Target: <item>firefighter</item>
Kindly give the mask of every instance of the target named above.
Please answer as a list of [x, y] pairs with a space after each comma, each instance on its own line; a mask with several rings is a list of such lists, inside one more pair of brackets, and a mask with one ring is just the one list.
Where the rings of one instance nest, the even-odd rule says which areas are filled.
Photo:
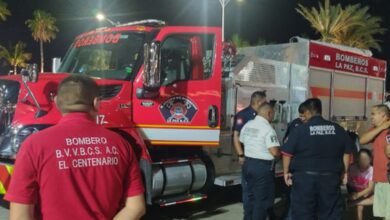
[[[236, 114], [235, 116], [233, 128], [233, 142], [236, 152], [238, 156], [238, 160], [241, 165], [243, 165], [245, 159], [244, 156], [244, 150], [242, 145], [239, 140], [240, 132], [243, 126], [250, 120], [254, 119], [257, 114], [255, 109], [257, 109], [260, 105], [266, 101], [266, 91], [256, 91], [252, 93], [250, 101], [250, 105]], [[248, 216], [247, 209], [246, 207], [248, 198], [250, 195], [247, 194], [245, 181], [242, 177], [242, 184], [241, 182], [242, 190], [242, 197], [244, 209], [244, 216]]]
[[275, 189], [274, 172], [274, 159], [280, 156], [280, 145], [275, 131], [270, 123], [272, 121], [274, 112], [272, 106], [268, 103], [263, 103], [257, 110], [257, 116], [252, 120], [245, 124], [240, 135], [240, 140], [245, 146], [245, 161], [243, 167], [243, 175], [244, 179], [247, 184], [247, 191], [252, 197], [248, 198], [246, 211], [251, 214], [244, 219], [259, 220], [265, 220], [268, 214], [273, 205]]
[[353, 151], [354, 146], [346, 131], [340, 126], [332, 122], [326, 120], [321, 116], [322, 110], [322, 105], [320, 100], [316, 98], [305, 100], [304, 104], [306, 108], [303, 114], [307, 121], [306, 123], [299, 126], [290, 134], [287, 141], [282, 147], [284, 178], [287, 185], [291, 186], [291, 199], [292, 219], [307, 220], [317, 219], [322, 220], [326, 220], [330, 219], [335, 220], [342, 218], [343, 206], [343, 201], [340, 188], [341, 179], [343, 179], [343, 184], [346, 184], [346, 179], [350, 153]]
[[[296, 118], [289, 123], [285, 134], [283, 138], [283, 143], [285, 143], [288, 139], [289, 136], [293, 130], [307, 121], [303, 114], [306, 108], [304, 104], [302, 103], [301, 103], [298, 108], [299, 117], [297, 118]], [[286, 209], [287, 212], [284, 215], [284, 219], [287, 220], [291, 220], [291, 214], [290, 195], [290, 187], [286, 187], [285, 190], [287, 199], [286, 204], [287, 208]]]
[[285, 143], [287, 141], [288, 137], [292, 131], [300, 125], [306, 122], [306, 120], [303, 114], [306, 108], [305, 107], [303, 103], [301, 103], [298, 108], [299, 116], [300, 117], [296, 118], [289, 123], [287, 127], [286, 132], [283, 138], [283, 143]]
[[58, 124], [30, 136], [23, 142], [16, 161], [14, 173], [5, 199], [11, 202], [10, 207], [10, 219], [44, 219], [68, 220], [73, 219], [140, 219], [145, 211], [143, 182], [137, 160], [131, 146], [119, 135], [96, 124], [94, 119], [97, 113], [99, 89], [97, 85], [91, 78], [73, 75], [63, 80], [60, 84], [55, 101], [57, 106], [63, 115]]

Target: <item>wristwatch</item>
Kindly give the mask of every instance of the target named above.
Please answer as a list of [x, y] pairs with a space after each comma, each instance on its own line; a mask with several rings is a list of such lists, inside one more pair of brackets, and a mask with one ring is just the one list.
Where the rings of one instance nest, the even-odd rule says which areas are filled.
[[244, 154], [239, 154], [238, 156], [239, 158], [243, 158], [244, 156]]

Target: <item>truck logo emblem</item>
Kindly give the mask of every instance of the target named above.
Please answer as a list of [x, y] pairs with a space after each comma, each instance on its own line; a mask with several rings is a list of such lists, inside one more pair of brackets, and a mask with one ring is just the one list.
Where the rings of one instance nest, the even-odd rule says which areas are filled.
[[197, 106], [190, 100], [186, 97], [182, 96], [175, 96], [170, 98], [161, 104], [160, 109], [160, 111], [166, 122], [173, 123], [190, 123], [192, 120], [195, 114], [198, 110]]

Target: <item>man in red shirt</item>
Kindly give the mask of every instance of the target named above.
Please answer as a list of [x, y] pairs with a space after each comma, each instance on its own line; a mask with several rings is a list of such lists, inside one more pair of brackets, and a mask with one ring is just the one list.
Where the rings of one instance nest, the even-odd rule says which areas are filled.
[[388, 156], [386, 154], [386, 149], [390, 142], [390, 134], [389, 130], [390, 122], [390, 113], [389, 108], [385, 105], [377, 105], [372, 107], [371, 114], [371, 118], [374, 128], [369, 131], [361, 136], [360, 140], [360, 144], [365, 144], [373, 142], [373, 180], [375, 184], [374, 193], [374, 199], [373, 208], [374, 216], [378, 217], [382, 217], [386, 219], [390, 219], [390, 185], [387, 178], [387, 165], [390, 161]]
[[130, 145], [121, 136], [98, 125], [94, 121], [98, 108], [98, 86], [92, 79], [82, 76], [70, 76], [60, 83], [57, 96], [55, 100], [57, 106], [63, 115], [58, 124], [30, 136], [23, 143], [17, 157], [14, 172], [8, 192], [4, 198], [11, 202], [10, 209], [10, 219], [54, 219], [58, 220], [81, 219], [85, 220], [92, 219], [106, 220], [111, 219], [140, 219], [145, 211], [144, 196], [143, 198], [144, 189], [138, 162]]

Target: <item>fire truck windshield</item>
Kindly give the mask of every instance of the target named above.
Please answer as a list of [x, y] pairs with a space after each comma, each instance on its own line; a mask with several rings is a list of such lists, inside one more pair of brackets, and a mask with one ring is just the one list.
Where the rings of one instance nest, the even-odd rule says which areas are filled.
[[141, 59], [144, 41], [145, 38], [143, 33], [123, 32], [104, 32], [102, 33], [87, 35], [77, 38], [68, 52], [58, 72], [65, 72], [75, 74], [83, 74], [94, 77], [102, 78], [123, 80], [130, 79], [132, 75], [136, 73], [141, 63], [142, 59]]

